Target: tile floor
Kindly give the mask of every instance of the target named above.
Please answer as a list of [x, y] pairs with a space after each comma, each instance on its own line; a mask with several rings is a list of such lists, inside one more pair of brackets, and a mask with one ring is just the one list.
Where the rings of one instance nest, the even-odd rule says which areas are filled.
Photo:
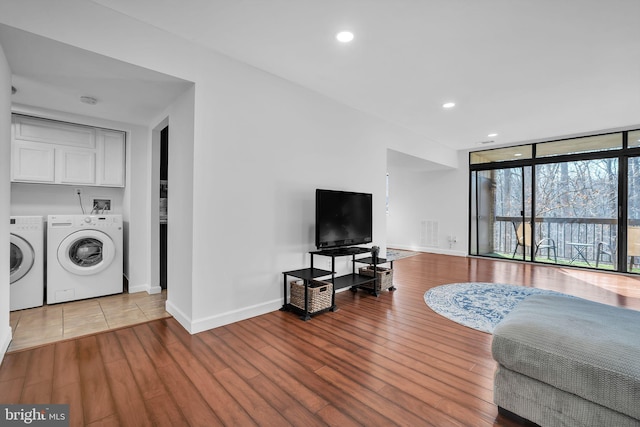
[[113, 329], [170, 316], [165, 310], [166, 290], [158, 294], [149, 295], [145, 292], [130, 294], [126, 293], [91, 299], [58, 304], [11, 312], [10, 321], [13, 337], [9, 347], [8, 352], [19, 350], [61, 340]]

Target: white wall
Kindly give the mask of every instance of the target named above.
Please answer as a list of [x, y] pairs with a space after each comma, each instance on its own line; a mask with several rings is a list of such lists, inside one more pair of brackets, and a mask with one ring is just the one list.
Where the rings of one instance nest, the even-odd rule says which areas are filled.
[[[466, 152], [459, 152], [458, 167], [432, 171], [425, 171], [406, 169], [396, 165], [389, 165], [389, 214], [387, 219], [388, 245], [392, 247], [436, 253], [459, 255], [466, 255], [468, 246], [468, 165]], [[421, 236], [423, 220], [437, 225], [437, 239], [425, 241]], [[455, 237], [456, 242], [450, 242], [449, 237]]]
[[[276, 309], [282, 305], [282, 271], [309, 266], [308, 250], [313, 249], [314, 193], [315, 188], [329, 188], [374, 193], [374, 243], [385, 248], [387, 239], [384, 209], [386, 151], [389, 147], [451, 166], [457, 163], [456, 154], [402, 129], [343, 106], [294, 84], [191, 44], [181, 39], [92, 3], [78, 0], [60, 0], [53, 8], [46, 0], [34, 1], [27, 7], [22, 2], [0, 3], [0, 22], [157, 71], [195, 82], [193, 92], [186, 94], [170, 108], [169, 267], [167, 308], [192, 333]], [[140, 198], [146, 199], [150, 186], [131, 183], [131, 210]], [[140, 208], [151, 215], [150, 202]], [[83, 22], [99, 22], [100, 26], [85, 26]]]
[[[122, 214], [123, 196], [124, 192], [122, 188], [83, 186], [54, 185], [30, 183], [11, 183], [11, 215], [42, 215], [46, 221], [47, 215], [80, 215], [84, 213], [88, 214], [92, 211], [93, 198], [107, 199], [111, 200], [111, 214]], [[75, 191], [76, 187], [81, 190], [82, 209], [80, 203], [80, 199]]]
[[153, 292], [160, 284], [153, 282], [148, 266], [149, 258], [149, 244], [153, 230], [149, 223], [151, 212], [146, 195], [151, 194], [150, 167], [151, 133], [150, 129], [137, 126], [131, 126], [127, 135], [126, 160], [126, 175], [123, 199], [123, 211], [125, 243], [125, 255], [124, 268], [128, 281], [130, 293], [142, 291]]
[[10, 110], [11, 102], [11, 73], [4, 52], [0, 45], [0, 236], [7, 236], [0, 240], [0, 261], [0, 309], [0, 363], [11, 341], [11, 330], [9, 320], [9, 275], [9, 261], [10, 257], [8, 240], [9, 234], [10, 198], [10, 166], [11, 114]]
[[[243, 317], [277, 309], [282, 305], [282, 271], [309, 266], [309, 250], [313, 249], [315, 188], [330, 188], [374, 193], [374, 243], [385, 245], [384, 203], [385, 149], [378, 135], [388, 133], [391, 128], [348, 108], [272, 76], [230, 61], [223, 68], [219, 67], [210, 97], [217, 100], [205, 118], [196, 113], [196, 136], [194, 174], [193, 329], [200, 330], [220, 325]], [[170, 226], [174, 222], [170, 209]]]
[[[197, 158], [194, 154], [194, 106], [195, 86], [177, 99], [168, 111], [169, 123], [167, 237], [167, 309], [187, 330], [194, 331], [193, 303], [198, 297], [192, 275], [196, 266], [193, 254], [194, 241], [201, 237], [209, 236], [210, 241], [205, 250], [208, 254], [203, 261], [201, 268], [210, 268], [209, 272], [216, 271], [216, 263], [212, 262], [211, 247], [218, 244], [217, 239], [210, 237], [211, 222], [206, 220], [197, 230], [194, 224], [194, 169]], [[224, 180], [217, 183], [211, 183], [203, 188], [200, 196], [205, 203], [211, 205], [201, 208], [209, 211], [213, 210], [217, 188], [230, 181]], [[212, 160], [205, 158], [198, 159], [210, 169]], [[159, 187], [157, 185], [153, 205], [158, 206]], [[201, 286], [211, 286], [211, 273]], [[159, 181], [159, 160], [154, 181]], [[159, 143], [156, 152], [159, 157]], [[160, 265], [157, 261], [151, 265]], [[157, 255], [154, 260], [159, 261]], [[153, 254], [159, 254], [158, 250]]]

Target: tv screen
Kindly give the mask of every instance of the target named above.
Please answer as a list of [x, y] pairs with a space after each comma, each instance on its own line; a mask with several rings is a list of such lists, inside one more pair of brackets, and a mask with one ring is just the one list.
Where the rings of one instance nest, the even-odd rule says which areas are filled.
[[330, 190], [316, 189], [316, 245], [317, 249], [363, 244], [372, 242], [372, 194]]

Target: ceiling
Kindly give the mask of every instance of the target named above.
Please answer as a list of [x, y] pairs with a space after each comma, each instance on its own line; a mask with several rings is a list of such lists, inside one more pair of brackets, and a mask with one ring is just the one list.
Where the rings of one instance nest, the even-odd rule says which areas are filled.
[[[93, 2], [239, 60], [317, 92], [349, 106], [408, 129], [436, 143], [456, 149], [477, 149], [640, 126], [640, 16], [639, 0], [483, 0], [167, 0], [92, 0]], [[37, 67], [38, 54], [22, 60], [12, 46], [6, 27], [0, 29], [0, 43], [5, 47], [13, 71], [22, 79], [62, 87], [76, 97], [96, 87], [91, 80], [98, 79], [106, 86], [105, 98], [124, 81], [110, 80], [100, 73], [100, 57], [81, 50], [87, 66], [70, 76], [57, 55], [51, 59], [56, 66]], [[141, 86], [146, 94], [142, 105], [131, 99], [133, 108], [149, 109], [151, 104], [166, 106], [166, 100], [153, 99], [154, 84], [169, 88], [164, 96], [172, 98], [190, 83], [120, 63], [122, 79], [132, 74], [136, 80], [122, 92], [133, 93]], [[335, 41], [337, 31], [348, 29], [356, 35], [349, 45]], [[457, 103], [453, 109], [442, 109], [442, 104], [451, 101]], [[33, 41], [25, 40], [32, 51]]]
[[[0, 42], [12, 70], [12, 85], [18, 90], [12, 97], [12, 101], [17, 104], [147, 126], [179, 95], [190, 87], [192, 83], [61, 43], [20, 30], [0, 24]], [[80, 102], [80, 96], [91, 96], [98, 101], [94, 106]]]

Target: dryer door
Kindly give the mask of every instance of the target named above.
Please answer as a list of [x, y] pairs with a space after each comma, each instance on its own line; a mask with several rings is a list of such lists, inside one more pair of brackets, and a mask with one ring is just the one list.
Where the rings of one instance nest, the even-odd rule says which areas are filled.
[[35, 253], [30, 243], [16, 234], [10, 234], [10, 283], [12, 284], [26, 275], [31, 269], [34, 263], [35, 257]]
[[60, 244], [58, 248], [58, 260], [61, 266], [69, 272], [78, 275], [92, 275], [97, 274], [108, 268], [115, 258], [116, 252], [115, 244], [107, 234], [97, 230], [81, 230], [68, 235]]

